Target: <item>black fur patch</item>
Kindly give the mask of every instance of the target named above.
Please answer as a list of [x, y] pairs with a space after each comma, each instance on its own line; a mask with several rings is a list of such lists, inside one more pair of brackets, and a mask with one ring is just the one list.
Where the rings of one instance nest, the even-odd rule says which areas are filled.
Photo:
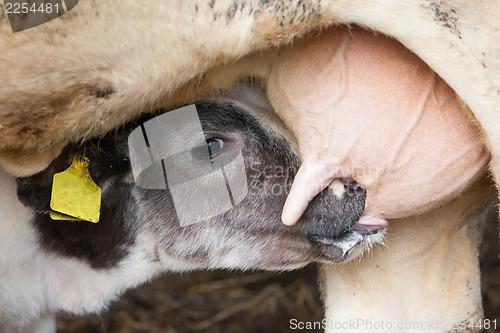
[[[45, 171], [33, 176], [18, 179], [18, 197], [23, 204], [34, 209], [38, 214], [33, 222], [40, 234], [40, 241], [45, 248], [58, 253], [87, 260], [93, 267], [98, 268], [110, 267], [126, 256], [128, 246], [134, 242], [136, 230], [131, 222], [136, 219], [135, 213], [131, 206], [125, 203], [133, 202], [130, 193], [132, 186], [122, 180], [130, 171], [130, 166], [127, 156], [126, 146], [118, 145], [114, 134], [104, 138], [90, 141], [80, 146], [69, 146], [61, 154]], [[81, 155], [85, 154], [91, 161], [89, 171], [93, 179], [102, 190], [102, 197], [100, 222], [96, 224], [84, 221], [54, 221], [49, 215], [53, 175], [66, 169], [71, 165], [72, 159], [77, 154]]]
[[434, 20], [443, 27], [449, 30], [453, 34], [457, 36], [457, 37], [461, 39], [461, 34], [459, 28], [458, 19], [456, 14], [456, 10], [452, 8], [449, 4], [443, 3], [443, 1], [433, 1], [427, 4], [421, 6], [428, 7], [433, 12]]

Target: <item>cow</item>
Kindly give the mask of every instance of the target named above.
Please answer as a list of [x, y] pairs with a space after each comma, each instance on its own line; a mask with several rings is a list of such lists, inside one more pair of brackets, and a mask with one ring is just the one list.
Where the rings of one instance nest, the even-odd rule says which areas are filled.
[[[222, 76], [223, 80], [230, 81], [238, 74], [265, 76], [276, 68], [270, 65], [252, 67], [254, 56], [242, 59], [238, 66], [231, 62], [252, 52], [257, 52], [273, 46], [285, 44], [316, 29], [342, 23], [349, 24], [356, 23], [397, 39], [423, 60], [452, 87], [471, 110], [484, 136], [484, 140], [492, 156], [493, 179], [498, 180], [496, 143], [496, 122], [492, 112], [498, 104], [498, 46], [495, 14], [499, 6], [493, 2], [474, 3], [462, 1], [415, 1], [402, 4], [396, 1], [309, 1], [272, 2], [268, 1], [224, 1], [188, 2], [174, 6], [159, 2], [137, 3], [112, 1], [105, 4], [90, 1], [82, 3], [61, 18], [22, 33], [11, 34], [5, 15], [0, 22], [2, 54], [0, 66], [3, 85], [0, 91], [1, 165], [14, 176], [29, 176], [46, 169], [68, 144], [92, 138], [120, 126], [140, 113], [160, 107], [174, 108], [225, 84], [218, 79], [211, 79], [210, 71], [219, 72], [216, 66], [227, 65], [238, 72]], [[295, 195], [301, 187], [299, 182], [289, 199], [303, 207], [296, 213], [285, 206], [283, 220], [292, 225], [309, 200], [329, 185], [323, 184], [302, 198]], [[271, 90], [270, 99], [275, 111], [286, 121], [300, 115], [304, 110], [290, 110], [275, 101]], [[300, 147], [304, 128], [291, 126]], [[457, 195], [464, 196], [470, 183], [466, 182]], [[327, 305], [329, 318], [335, 307]], [[203, 85], [204, 80], [219, 83]], [[481, 178], [480, 171], [472, 179]], [[148, 18], [147, 24], [139, 18]], [[272, 87], [272, 77], [267, 87]]]

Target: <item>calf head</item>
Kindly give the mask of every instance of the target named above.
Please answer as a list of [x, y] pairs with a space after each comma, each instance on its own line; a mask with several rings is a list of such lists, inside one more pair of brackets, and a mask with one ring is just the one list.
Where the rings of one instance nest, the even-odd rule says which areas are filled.
[[[94, 268], [113, 267], [128, 255], [136, 238], [142, 233], [153, 235], [155, 252], [146, 259], [161, 263], [166, 270], [171, 270], [174, 262], [185, 268], [257, 268], [272, 269], [295, 268], [312, 261], [343, 261], [352, 256], [357, 244], [369, 244], [381, 240], [382, 236], [378, 229], [364, 230], [357, 223], [363, 213], [366, 193], [363, 187], [348, 179], [336, 181], [313, 199], [299, 223], [291, 227], [281, 224], [281, 210], [301, 162], [295, 152], [296, 143], [274, 113], [264, 97], [254, 94], [250, 97], [240, 93], [215, 97], [195, 104], [200, 123], [184, 123], [178, 135], [169, 134], [164, 141], [154, 143], [169, 147], [184, 146], [189, 148], [176, 158], [164, 159], [162, 163], [167, 181], [164, 188], [146, 188], [139, 186], [133, 173], [128, 139], [133, 129], [164, 112], [165, 109], [126, 125], [103, 137], [65, 148], [63, 152], [47, 169], [36, 175], [18, 179], [18, 198], [26, 205], [34, 209], [37, 214], [33, 222], [40, 235], [40, 242], [49, 250], [88, 261]], [[246, 187], [244, 195], [238, 200], [233, 200], [231, 209], [192, 224], [182, 221], [199, 220], [197, 211], [182, 211], [182, 218], [174, 197], [173, 184], [183, 180], [204, 176], [203, 185], [210, 182], [211, 174], [199, 174], [207, 165], [218, 166], [217, 161], [234, 161], [235, 156], [241, 156], [244, 178], [235, 181], [237, 187]], [[100, 222], [95, 224], [84, 221], [56, 221], [51, 219], [49, 206], [53, 175], [67, 169], [75, 155], [84, 155], [90, 159], [89, 173], [102, 191], [102, 198]], [[200, 124], [203, 131], [204, 145], [192, 144], [192, 137], [185, 134]], [[235, 171], [234, 163], [225, 163], [224, 170], [226, 181]], [[173, 180], [168, 174], [171, 169], [184, 170]]]

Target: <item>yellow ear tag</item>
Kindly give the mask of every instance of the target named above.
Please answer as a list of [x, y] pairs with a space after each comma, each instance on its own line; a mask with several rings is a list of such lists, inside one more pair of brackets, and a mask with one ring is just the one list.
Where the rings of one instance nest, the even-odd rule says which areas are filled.
[[88, 158], [77, 155], [69, 168], [62, 172], [54, 174], [50, 206], [53, 211], [50, 215], [53, 220], [76, 220], [80, 219], [96, 223], [99, 221], [101, 200], [101, 190], [92, 179], [89, 173], [88, 168], [90, 162]]

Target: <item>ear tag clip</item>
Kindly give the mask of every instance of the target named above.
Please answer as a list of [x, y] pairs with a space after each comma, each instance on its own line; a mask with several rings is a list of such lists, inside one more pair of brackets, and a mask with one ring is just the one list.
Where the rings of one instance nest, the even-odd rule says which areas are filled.
[[101, 201], [101, 190], [92, 179], [89, 173], [88, 167], [90, 163], [88, 158], [77, 155], [69, 168], [62, 172], [54, 174], [52, 189], [50, 206], [52, 210], [50, 215], [53, 220], [84, 220], [96, 223], [99, 222]]

